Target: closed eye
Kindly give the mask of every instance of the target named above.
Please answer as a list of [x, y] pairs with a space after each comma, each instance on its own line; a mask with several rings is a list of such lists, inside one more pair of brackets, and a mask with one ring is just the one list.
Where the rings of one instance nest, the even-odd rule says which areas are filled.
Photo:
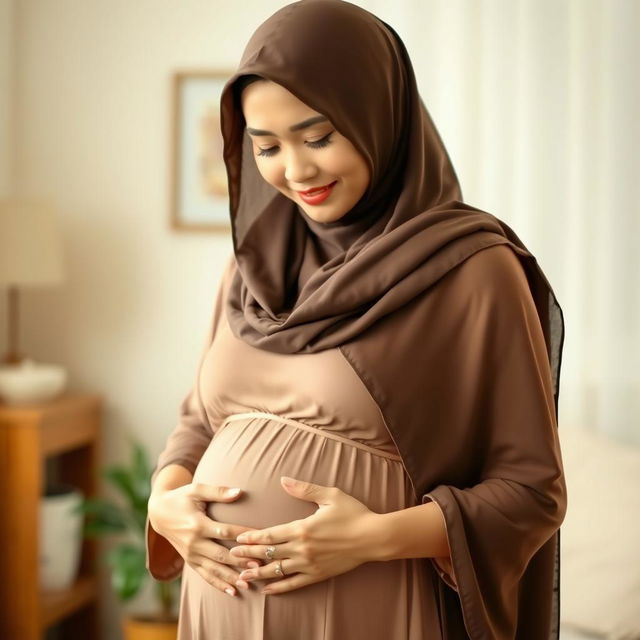
[[[305, 142], [305, 144], [314, 149], [321, 148], [325, 147], [333, 141], [329, 139], [333, 132], [333, 131], [328, 134], [322, 138], [316, 141]], [[260, 156], [270, 157], [274, 155], [277, 151], [278, 147], [274, 146], [266, 149], [261, 149], [257, 155]]]

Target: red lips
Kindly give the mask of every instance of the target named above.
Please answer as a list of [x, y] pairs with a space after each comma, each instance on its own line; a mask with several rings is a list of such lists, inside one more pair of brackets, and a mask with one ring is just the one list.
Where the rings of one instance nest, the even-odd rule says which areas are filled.
[[309, 195], [314, 192], [317, 191], [328, 188], [328, 187], [333, 185], [336, 181], [333, 182], [322, 186], [315, 187], [307, 190], [302, 191], [298, 191], [298, 193], [305, 195]]

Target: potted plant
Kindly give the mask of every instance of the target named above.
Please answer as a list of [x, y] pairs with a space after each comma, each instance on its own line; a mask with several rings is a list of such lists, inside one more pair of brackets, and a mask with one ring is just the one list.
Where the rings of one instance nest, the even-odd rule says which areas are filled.
[[137, 595], [148, 580], [153, 581], [158, 610], [153, 615], [124, 615], [123, 628], [126, 640], [175, 640], [177, 633], [177, 617], [174, 612], [179, 578], [171, 582], [156, 581], [146, 569], [146, 551], [145, 528], [152, 470], [144, 449], [134, 442], [130, 466], [112, 465], [103, 469], [103, 477], [119, 493], [120, 500], [116, 501], [103, 497], [85, 498], [77, 509], [85, 514], [84, 533], [85, 537], [116, 537], [117, 541], [106, 554], [106, 559], [111, 571], [111, 584], [121, 602], [127, 602]]

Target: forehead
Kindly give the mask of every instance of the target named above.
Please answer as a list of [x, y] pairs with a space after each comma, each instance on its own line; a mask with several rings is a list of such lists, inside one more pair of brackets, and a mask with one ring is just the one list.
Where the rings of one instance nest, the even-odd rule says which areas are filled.
[[274, 82], [266, 80], [260, 80], [252, 83], [243, 90], [241, 98], [242, 109], [247, 121], [254, 118], [267, 118], [277, 120], [279, 115], [286, 111], [287, 117], [291, 115], [306, 117], [320, 114], [284, 87]]

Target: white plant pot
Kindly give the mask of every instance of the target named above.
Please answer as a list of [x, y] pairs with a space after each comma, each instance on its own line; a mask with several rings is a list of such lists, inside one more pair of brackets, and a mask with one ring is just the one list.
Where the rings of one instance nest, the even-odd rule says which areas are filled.
[[40, 585], [43, 590], [58, 590], [70, 587], [77, 577], [82, 545], [82, 528], [84, 517], [81, 513], [72, 512], [83, 501], [83, 493], [78, 489], [68, 485], [56, 485], [48, 488], [40, 500]]

